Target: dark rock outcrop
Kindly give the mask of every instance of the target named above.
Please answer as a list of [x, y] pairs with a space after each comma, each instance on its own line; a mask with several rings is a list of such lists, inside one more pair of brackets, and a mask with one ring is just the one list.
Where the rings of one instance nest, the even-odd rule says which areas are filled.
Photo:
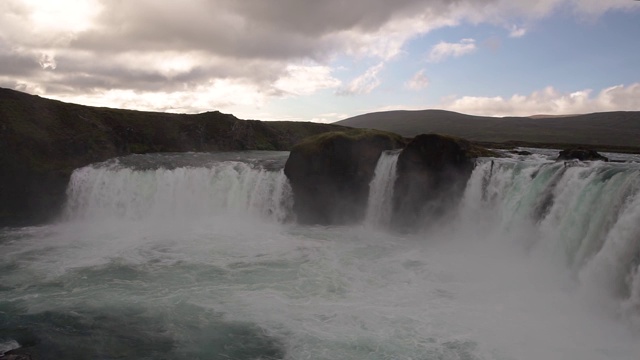
[[529, 156], [533, 154], [529, 151], [523, 150], [514, 150], [510, 152], [512, 153], [512, 154], [524, 156]]
[[290, 150], [293, 145], [306, 137], [325, 132], [346, 129], [340, 125], [294, 122], [266, 122], [251, 120], [240, 120], [231, 115], [214, 112], [209, 112], [195, 115], [160, 113], [90, 107], [50, 100], [7, 89], [0, 88], [0, 226], [30, 224], [45, 221], [56, 214], [64, 201], [66, 187], [71, 174], [74, 169], [114, 157], [135, 153], [200, 151], [261, 150]]
[[320, 224], [343, 224], [361, 221], [366, 210], [370, 182], [373, 176], [378, 159], [382, 151], [400, 148], [404, 145], [404, 139], [398, 135], [374, 130], [355, 129], [346, 131], [325, 133], [305, 140], [293, 148], [285, 166], [285, 173], [290, 180], [294, 195], [294, 209], [298, 222]]
[[17, 349], [19, 350], [12, 350], [5, 353], [5, 354], [0, 356], [0, 360], [33, 360], [30, 354], [22, 352], [21, 349]]
[[598, 160], [603, 161], [610, 161], [607, 157], [603, 156], [594, 150], [583, 148], [571, 148], [560, 151], [559, 155], [556, 160], [561, 161], [571, 160], [588, 161], [594, 161]]
[[496, 154], [462, 139], [434, 134], [423, 134], [415, 137], [399, 155], [397, 167], [397, 178], [394, 191], [392, 224], [399, 229], [405, 229], [422, 224], [428, 219], [436, 220], [447, 212], [460, 198], [470, 175], [474, 167], [474, 158], [482, 156], [496, 156]]

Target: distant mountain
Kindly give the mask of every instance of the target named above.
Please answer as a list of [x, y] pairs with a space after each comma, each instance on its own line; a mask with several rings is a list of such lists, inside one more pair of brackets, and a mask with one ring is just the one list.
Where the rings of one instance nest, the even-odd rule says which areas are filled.
[[557, 117], [538, 116], [532, 117], [495, 117], [475, 116], [441, 110], [423, 110], [421, 111], [393, 111], [370, 113], [349, 118], [335, 123], [341, 125], [359, 128], [369, 128], [393, 132], [409, 137], [424, 133], [438, 133], [462, 137], [471, 140], [485, 142], [520, 142], [544, 144], [578, 144], [599, 146], [628, 147], [640, 148], [640, 112], [608, 112]]

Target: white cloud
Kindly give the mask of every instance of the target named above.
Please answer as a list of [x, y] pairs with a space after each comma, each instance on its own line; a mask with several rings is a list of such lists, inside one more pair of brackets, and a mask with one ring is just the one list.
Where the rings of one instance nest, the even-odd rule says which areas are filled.
[[376, 57], [386, 61], [390, 60], [402, 54], [402, 48], [407, 41], [415, 37], [439, 28], [458, 25], [460, 19], [458, 15], [436, 13], [428, 11], [426, 7], [423, 11], [406, 15], [406, 17], [398, 17], [372, 32], [363, 32], [358, 29], [353, 29], [334, 34], [334, 42], [340, 50], [351, 56], [361, 57], [365, 56], [372, 57]]
[[519, 27], [515, 25], [513, 25], [509, 27], [509, 37], [514, 38], [518, 38], [522, 37], [527, 33], [527, 29], [523, 27]]
[[345, 113], [323, 113], [325, 114], [320, 114], [309, 120], [313, 122], [326, 123], [331, 123], [345, 119], [349, 117], [350, 117], [350, 115]]
[[379, 72], [383, 69], [385, 63], [381, 62], [376, 65], [369, 68], [365, 73], [351, 81], [346, 87], [338, 91], [338, 95], [353, 95], [368, 94], [380, 85], [381, 81], [378, 77]]
[[574, 114], [610, 111], [640, 111], [640, 83], [635, 83], [628, 85], [619, 85], [606, 88], [594, 95], [591, 89], [580, 90], [570, 93], [562, 93], [551, 87], [525, 95], [516, 94], [508, 98], [498, 96], [494, 97], [477, 97], [467, 96], [444, 100], [438, 107], [448, 110], [477, 115], [498, 116], [527, 116], [541, 114], [553, 115]]
[[474, 39], [466, 38], [468, 39], [463, 39], [458, 43], [453, 43], [441, 42], [434, 46], [430, 52], [428, 58], [429, 61], [434, 62], [439, 62], [444, 60], [449, 57], [458, 57], [475, 52], [477, 49]]
[[94, 26], [96, 19], [102, 8], [98, 0], [60, 0], [54, 1], [32, 0], [3, 0], [0, 4], [0, 34], [5, 40], [14, 42], [18, 47], [33, 48], [41, 49], [54, 47], [58, 48], [67, 46], [80, 32], [88, 30]]
[[423, 89], [427, 87], [429, 83], [429, 81], [426, 75], [424, 74], [425, 70], [423, 69], [415, 73], [413, 77], [406, 82], [405, 85], [408, 88], [412, 90], [418, 91]]
[[239, 107], [254, 108], [259, 108], [264, 105], [270, 94], [250, 83], [244, 83], [237, 80], [222, 79], [210, 81], [206, 84], [200, 85], [193, 89], [179, 90], [168, 92], [160, 90], [154, 91], [140, 91], [113, 89], [78, 95], [63, 94], [51, 97], [55, 99], [70, 102], [78, 102], [92, 106], [102, 106], [106, 102], [112, 107], [153, 111], [162, 111], [179, 113], [192, 112], [202, 112], [216, 109], [229, 112], [235, 110]]
[[332, 69], [328, 66], [310, 65], [312, 66], [288, 65], [286, 75], [278, 79], [274, 84], [274, 88], [282, 91], [286, 94], [297, 95], [309, 95], [314, 93], [319, 90], [330, 88], [338, 88], [342, 83], [331, 75]]
[[39, 61], [38, 61], [41, 67], [46, 70], [47, 69], [55, 70], [57, 66], [56, 59], [55, 61], [55, 56], [53, 55], [42, 53], [40, 56]]
[[94, 0], [59, 0], [53, 1], [23, 0], [22, 2], [29, 10], [29, 19], [35, 31], [58, 32], [77, 32], [89, 29], [92, 25], [93, 18], [99, 13], [101, 6], [99, 2]]

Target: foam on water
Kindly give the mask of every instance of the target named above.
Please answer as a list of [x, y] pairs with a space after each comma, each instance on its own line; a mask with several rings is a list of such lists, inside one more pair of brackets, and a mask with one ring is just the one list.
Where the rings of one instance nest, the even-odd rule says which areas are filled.
[[66, 221], [42, 227], [3, 230], [0, 234], [0, 339], [33, 345], [26, 349], [45, 358], [116, 358], [353, 359], [525, 360], [556, 359], [570, 360], [637, 359], [640, 352], [637, 314], [640, 301], [638, 246], [640, 200], [637, 167], [619, 164], [568, 167], [546, 161], [494, 160], [479, 163], [468, 184], [457, 215], [424, 233], [400, 236], [368, 227], [315, 227], [280, 221], [278, 206], [291, 200], [279, 171], [254, 163], [225, 159], [201, 166], [163, 167], [109, 164], [77, 170], [72, 183]]

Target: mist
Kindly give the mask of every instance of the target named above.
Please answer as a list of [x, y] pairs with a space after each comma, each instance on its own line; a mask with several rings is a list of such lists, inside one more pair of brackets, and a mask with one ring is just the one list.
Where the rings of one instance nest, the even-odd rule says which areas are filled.
[[124, 158], [77, 169], [69, 185], [66, 211], [57, 222], [44, 226], [3, 230], [0, 244], [2, 344], [6, 347], [24, 346], [24, 350], [44, 358], [94, 358], [100, 355], [138, 357], [273, 359], [536, 359], [636, 359], [640, 351], [638, 319], [639, 288], [637, 235], [640, 231], [640, 181], [637, 163], [568, 165], [536, 157], [528, 159], [480, 159], [449, 214], [411, 232], [398, 232], [386, 221], [393, 215], [382, 208], [389, 203], [395, 153], [382, 155], [372, 183], [366, 218], [361, 224], [334, 226], [301, 225], [295, 221], [290, 190], [281, 168], [288, 153], [213, 155], [183, 162], [186, 157], [160, 154]]

